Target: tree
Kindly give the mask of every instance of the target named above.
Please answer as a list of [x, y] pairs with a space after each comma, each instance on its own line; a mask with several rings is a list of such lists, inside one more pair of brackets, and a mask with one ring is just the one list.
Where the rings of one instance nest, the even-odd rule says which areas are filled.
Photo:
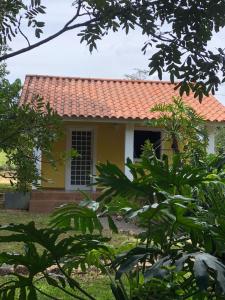
[[[6, 154], [8, 166], [13, 166], [13, 170], [7, 174], [0, 174], [0, 175], [8, 178], [12, 181], [16, 182], [17, 188], [25, 190], [32, 184], [36, 185], [41, 177], [36, 167], [36, 163], [41, 163], [44, 156], [46, 163], [54, 163], [51, 150], [53, 144], [59, 137], [61, 133], [59, 117], [48, 105], [44, 106], [41, 99], [38, 95], [34, 96], [32, 105], [18, 105], [18, 100], [20, 95], [21, 85], [20, 79], [10, 83], [5, 77], [6, 73], [7, 73], [4, 65], [0, 65], [1, 76], [0, 77], [0, 151], [4, 151]], [[43, 154], [42, 159], [35, 150], [40, 149]]]
[[139, 27], [148, 39], [142, 49], [145, 54], [148, 47], [156, 46], [155, 51], [149, 62], [150, 74], [157, 72], [160, 80], [164, 71], [169, 73], [171, 81], [179, 80], [180, 82], [177, 86], [180, 90], [181, 96], [184, 92], [188, 93], [192, 90], [195, 96], [201, 99], [210, 92], [214, 93], [220, 83], [225, 80], [225, 67], [224, 50], [219, 48], [212, 52], [206, 47], [214, 32], [221, 30], [225, 25], [225, 1], [213, 1], [177, 0], [173, 1], [161, 0], [152, 1], [142, 0], [88, 0], [84, 1], [78, 0], [72, 1], [73, 16], [59, 31], [51, 35], [31, 44], [21, 29], [24, 20], [28, 22], [26, 26], [34, 28], [36, 37], [40, 38], [45, 24], [37, 20], [38, 15], [45, 13], [45, 7], [41, 4], [41, 0], [31, 0], [30, 6], [26, 6], [22, 0], [7, 0], [1, 2], [0, 11], [0, 43], [4, 45], [19, 33], [25, 37], [28, 46], [1, 56], [0, 61], [20, 54], [33, 49], [54, 39], [68, 31], [76, 29], [81, 42], [86, 42], [92, 52], [97, 46], [96, 42], [104, 37], [110, 30], [115, 32], [122, 28], [126, 33]]
[[205, 129], [205, 121], [201, 116], [196, 113], [194, 109], [186, 105], [180, 97], [174, 97], [172, 103], [168, 104], [156, 104], [151, 110], [151, 111], [159, 114], [156, 119], [153, 119], [148, 122], [151, 126], [164, 128], [164, 139], [170, 141], [171, 141], [171, 148], [174, 153], [178, 153], [183, 152], [189, 157], [192, 152], [197, 149], [201, 152], [205, 152], [208, 140], [207, 133]]
[[220, 153], [224, 153], [225, 151], [225, 128], [223, 127], [219, 127], [217, 133], [215, 137], [216, 151]]
[[134, 73], [130, 74], [125, 74], [125, 78], [131, 80], [145, 80], [149, 79], [149, 71], [147, 70], [136, 68]]

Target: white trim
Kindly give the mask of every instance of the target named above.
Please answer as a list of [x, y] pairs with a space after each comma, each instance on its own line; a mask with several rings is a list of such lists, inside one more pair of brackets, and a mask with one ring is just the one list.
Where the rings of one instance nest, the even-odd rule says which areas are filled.
[[[35, 148], [34, 151], [34, 156], [36, 160], [36, 162], [35, 166], [39, 176], [43, 175], [42, 174], [42, 153], [41, 149], [39, 149]], [[38, 185], [41, 186], [41, 181], [40, 178], [37, 182]], [[36, 190], [37, 188], [36, 186], [32, 185], [32, 190]]]
[[[70, 180], [70, 158], [68, 158], [66, 159], [65, 168], [65, 190], [68, 191], [70, 190], [69, 184]], [[72, 149], [70, 148], [71, 146], [71, 132], [70, 128], [67, 128], [66, 133], [66, 152], [68, 152]]]
[[[91, 126], [86, 127], [80, 126], [72, 126], [74, 127], [70, 127], [67, 129], [66, 140], [67, 138], [66, 146], [68, 153], [71, 149], [72, 145], [72, 138], [71, 140], [72, 131], [77, 129], [85, 131], [91, 131], [92, 133], [92, 171], [95, 176], [96, 170], [96, 128]], [[95, 191], [96, 189], [95, 187], [91, 186], [74, 186], [70, 184], [71, 170], [71, 158], [68, 158], [65, 165], [65, 190], [67, 191], [76, 190], [80, 190]]]
[[[152, 119], [150, 118], [149, 120], [148, 118], [142, 119], [137, 118], [135, 119], [130, 118], [126, 119], [122, 118], [104, 118], [98, 117], [100, 118], [94, 117], [86, 117], [88, 118], [82, 117], [65, 117], [61, 120], [69, 122], [81, 122], [100, 123], [104, 123], [127, 124], [142, 125], [142, 126], [148, 121]], [[219, 121], [206, 121], [206, 124], [210, 126], [217, 126], [224, 125], [225, 123], [225, 121], [217, 122]]]
[[88, 117], [88, 118], [83, 117], [77, 118], [79, 117], [65, 117], [64, 116], [63, 121], [68, 122], [74, 122], [97, 123], [104, 123], [121, 124], [139, 124], [143, 125], [145, 122], [149, 120], [150, 119], [142, 119], [144, 120], [138, 119], [133, 119], [115, 118], [92, 118]]
[[215, 140], [216, 128], [213, 126], [207, 126], [208, 138], [207, 153], [210, 154], [214, 154], [215, 152]]
[[[131, 124], [126, 124], [125, 132], [124, 151], [124, 160], [126, 164], [127, 158], [130, 158], [133, 162], [134, 142], [134, 126]], [[125, 167], [125, 174], [131, 181], [133, 178], [133, 177], [126, 165]]]

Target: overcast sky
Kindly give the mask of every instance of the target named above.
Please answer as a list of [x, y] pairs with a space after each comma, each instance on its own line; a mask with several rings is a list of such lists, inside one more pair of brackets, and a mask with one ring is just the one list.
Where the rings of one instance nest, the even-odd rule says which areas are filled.
[[[29, 52], [7, 60], [8, 68], [10, 72], [9, 79], [12, 80], [19, 78], [23, 81], [26, 74], [57, 75], [64, 76], [110, 78], [124, 78], [124, 75], [134, 73], [134, 68], [147, 69], [148, 64], [148, 60], [151, 55], [151, 50], [145, 55], [142, 54], [141, 49], [146, 39], [138, 29], [129, 33], [126, 37], [125, 32], [111, 33], [98, 43], [98, 50], [91, 54], [85, 44], [80, 44], [79, 39], [76, 35], [76, 31], [67, 33], [45, 45], [39, 47]], [[72, 15], [71, 0], [42, 0], [44, 5], [48, 7], [47, 14], [41, 18], [47, 23], [44, 31], [45, 37], [61, 28], [68, 18]], [[214, 49], [218, 47], [224, 48], [225, 42], [225, 30], [216, 35], [210, 44], [210, 48]], [[26, 42], [22, 37], [17, 37], [10, 46], [14, 50], [26, 46]], [[225, 87], [221, 87], [216, 97], [225, 104]], [[158, 76], [154, 75], [150, 78], [156, 80]], [[30, 35], [32, 42], [33, 35]], [[167, 79], [166, 74], [163, 79]]]

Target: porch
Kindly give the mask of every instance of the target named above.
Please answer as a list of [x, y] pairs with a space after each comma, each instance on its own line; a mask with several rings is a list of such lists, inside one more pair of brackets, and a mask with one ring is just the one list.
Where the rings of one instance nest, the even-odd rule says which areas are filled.
[[[84, 195], [77, 191], [70, 191], [70, 192], [62, 190], [33, 190], [31, 193], [31, 197], [29, 205], [29, 211], [33, 213], [47, 213], [52, 212], [55, 208], [60, 206], [61, 205], [71, 203], [78, 203], [84, 199]], [[99, 196], [100, 192], [89, 192], [88, 195], [89, 195], [91, 199], [95, 200]]]
[[[163, 130], [147, 127], [142, 124], [132, 122], [128, 123], [122, 122], [94, 122], [96, 121], [89, 122], [85, 121], [83, 122], [79, 121], [64, 122], [65, 135], [53, 148], [56, 164], [55, 168], [44, 162], [40, 163], [37, 167], [40, 173], [46, 179], [40, 182], [41, 190], [32, 190], [29, 209], [31, 212], [46, 213], [51, 211], [56, 207], [65, 203], [79, 203], [84, 197], [78, 190], [82, 190], [87, 192], [94, 201], [98, 196], [100, 192], [96, 192], [96, 188], [92, 184], [94, 179], [92, 175], [96, 175], [96, 164], [100, 162], [103, 163], [109, 161], [119, 166], [124, 173], [132, 180], [132, 177], [125, 165], [127, 157], [134, 161], [139, 159], [142, 151], [142, 147], [146, 139], [150, 140], [153, 144], [155, 148], [156, 154], [159, 158], [164, 153], [170, 156], [172, 152], [169, 142], [163, 140]], [[214, 147], [215, 127], [208, 126], [209, 138], [208, 153], [214, 153]], [[76, 158], [69, 157], [62, 159], [61, 157], [62, 153], [71, 151], [71, 149], [77, 150], [80, 155]]]
[[[170, 143], [163, 142], [163, 130], [156, 128], [149, 128], [143, 123], [133, 122], [127, 123], [120, 121], [89, 121], [85, 120], [82, 122], [73, 120], [64, 122], [64, 127], [65, 133], [63, 138], [58, 143], [54, 145], [53, 150], [54, 157], [56, 164], [55, 168], [44, 162], [40, 163], [37, 167], [45, 180], [39, 183], [43, 189], [61, 189], [67, 191], [86, 190], [90, 190], [90, 185], [93, 183], [93, 178], [96, 174], [96, 164], [110, 162], [115, 164], [130, 178], [129, 170], [125, 166], [126, 159], [136, 160], [140, 159], [143, 144], [147, 139], [154, 145], [158, 158], [164, 153], [171, 155]], [[72, 158], [68, 154], [75, 149], [78, 153], [78, 157]], [[67, 158], [62, 159], [62, 153], [67, 153]], [[91, 190], [96, 191], [93, 186]], [[42, 161], [46, 160], [42, 156]], [[41, 153], [38, 154], [41, 158]]]

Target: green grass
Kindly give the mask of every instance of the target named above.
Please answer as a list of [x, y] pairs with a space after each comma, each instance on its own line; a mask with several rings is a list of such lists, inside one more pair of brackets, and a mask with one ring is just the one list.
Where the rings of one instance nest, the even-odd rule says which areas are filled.
[[[39, 228], [46, 227], [48, 224], [50, 215], [48, 214], [33, 214], [25, 211], [5, 210], [0, 210], [0, 225], [8, 224], [12, 223], [17, 224], [25, 224], [30, 222], [33, 221], [35, 222], [37, 228]], [[110, 237], [111, 237], [111, 243], [116, 247], [120, 247], [120, 249], [123, 244], [126, 249], [126, 244], [135, 242], [136, 240], [133, 236], [129, 235], [121, 234], [113, 234], [108, 230], [104, 230], [104, 235]], [[13, 248], [13, 251], [19, 251], [20, 247], [18, 246], [21, 244], [16, 244], [16, 246], [9, 243], [7, 244], [1, 244], [1, 251], [11, 251]], [[1, 231], [0, 234], [2, 234]]]
[[1, 175], [5, 175], [7, 173], [7, 169], [6, 160], [7, 162], [6, 156], [4, 152], [0, 152], [0, 188], [0, 192], [9, 191], [10, 189], [10, 191], [14, 189], [11, 185], [8, 179], [6, 179], [2, 176]]
[[1, 226], [3, 224], [14, 223], [18, 224], [22, 223], [25, 224], [31, 221], [34, 221], [36, 224], [38, 228], [39, 228], [43, 227], [47, 225], [49, 220], [49, 214], [33, 214], [25, 211], [5, 210], [0, 210], [0, 222]]
[[[13, 186], [9, 183], [1, 183], [0, 181], [0, 192], [13, 191], [15, 190], [15, 186]], [[0, 178], [1, 180], [1, 176]]]
[[[20, 223], [25, 224], [34, 221], [37, 227], [40, 228], [46, 226], [47, 226], [49, 219], [49, 215], [45, 214], [32, 214], [28, 212], [19, 211], [11, 210], [0, 210], [0, 225], [9, 224], [9, 223], [22, 224]], [[22, 243], [8, 243], [4, 244], [1, 244], [1, 251], [14, 251], [18, 252], [22, 251], [23, 247]], [[1, 232], [0, 232], [1, 235], [3, 233]]]
[[[81, 285], [82, 288], [94, 297], [99, 300], [109, 300], [114, 299], [111, 291], [110, 284], [110, 280], [106, 276], [95, 273], [93, 273], [89, 275], [78, 275], [74, 277]], [[71, 298], [68, 294], [68, 296], [63, 292], [58, 289], [57, 289], [52, 286], [47, 285], [46, 283], [40, 282], [37, 286], [44, 292], [45, 292], [54, 297], [55, 296], [57, 295], [57, 299], [68, 300], [72, 299]], [[39, 295], [39, 299], [41, 300], [50, 299], [42, 295]], [[83, 296], [81, 293], [77, 292], [77, 295], [82, 296]], [[74, 293], [72, 290], [68, 289], [68, 291], [70, 291]]]
[[[100, 274], [96, 272], [90, 272], [89, 274], [75, 275], [74, 278], [77, 282], [79, 282], [81, 287], [87, 292], [91, 295], [98, 300], [113, 300], [115, 299], [112, 294], [110, 286], [110, 281], [108, 277]], [[62, 291], [58, 289], [53, 286], [47, 284], [46, 281], [40, 280], [36, 285], [38, 289], [47, 294], [55, 299], [65, 300], [70, 300], [71, 296], [67, 295]], [[0, 284], [6, 283], [9, 279], [12, 280], [15, 278], [13, 276], [9, 276], [0, 278]], [[38, 292], [37, 294], [39, 300], [46, 300], [50, 299], [50, 298]], [[74, 294], [74, 293], [78, 296], [85, 297], [78, 291], [76, 292], [68, 287], [66, 290]], [[18, 296], [19, 292], [16, 292], [15, 300], [19, 298]]]
[[[98, 300], [109, 300], [114, 299], [111, 290], [110, 285], [110, 281], [108, 277], [94, 270], [89, 270], [86, 274], [82, 273], [76, 273], [74, 277], [81, 285], [87, 291]], [[37, 227], [40, 228], [44, 227], [48, 224], [49, 220], [49, 214], [32, 214], [28, 212], [5, 210], [0, 210], [0, 225], [12, 223], [18, 224], [21, 223], [25, 224], [31, 221], [35, 222]], [[40, 281], [37, 286], [39, 288], [44, 292], [50, 294], [54, 299], [54, 295], [57, 299], [68, 300], [72, 298], [64, 294], [63, 292], [52, 286], [50, 286], [44, 281]], [[112, 237], [111, 243], [116, 247], [120, 247], [124, 244], [125, 249], [126, 247], [126, 243], [133, 242], [135, 241], [134, 237], [121, 234], [113, 234], [105, 229], [104, 234]], [[21, 243], [8, 243], [2, 244], [0, 246], [1, 251], [8, 251], [19, 252], [23, 250]], [[9, 275], [8, 277], [0, 277], [0, 284], [4, 283], [5, 281], [9, 279]], [[39, 294], [39, 300], [46, 300], [50, 298], [41, 294]]]
[[6, 156], [4, 152], [0, 152], [0, 167], [4, 166], [6, 163]]

